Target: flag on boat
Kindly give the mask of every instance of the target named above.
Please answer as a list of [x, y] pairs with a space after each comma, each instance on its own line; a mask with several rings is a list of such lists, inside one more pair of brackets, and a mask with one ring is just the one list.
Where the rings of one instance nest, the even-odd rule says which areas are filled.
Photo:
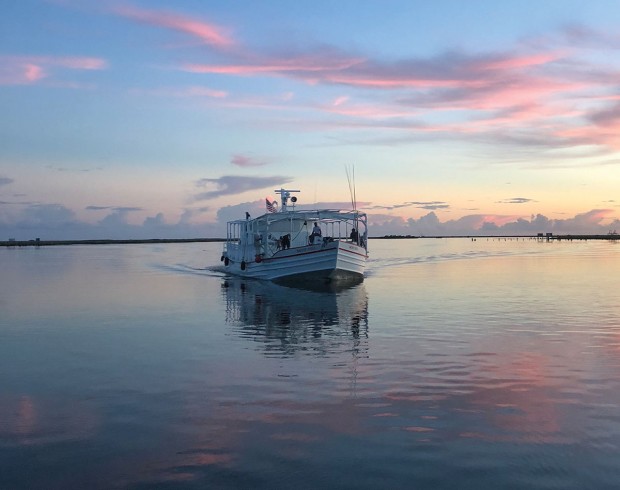
[[278, 204], [275, 200], [270, 202], [268, 198], [266, 198], [266, 207], [267, 211], [273, 213], [277, 212], [277, 206]]

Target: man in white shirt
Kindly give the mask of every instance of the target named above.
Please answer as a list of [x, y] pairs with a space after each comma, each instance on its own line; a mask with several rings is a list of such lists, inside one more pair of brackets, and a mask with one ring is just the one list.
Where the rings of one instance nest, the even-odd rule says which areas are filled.
[[322, 236], [322, 232], [317, 222], [314, 222], [314, 224], [311, 235], [309, 236], [310, 244], [313, 244], [314, 242], [315, 237], [320, 237]]

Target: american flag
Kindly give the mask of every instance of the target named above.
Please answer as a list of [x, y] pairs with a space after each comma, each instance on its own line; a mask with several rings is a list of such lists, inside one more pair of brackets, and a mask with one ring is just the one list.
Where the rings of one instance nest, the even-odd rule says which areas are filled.
[[266, 207], [267, 211], [272, 213], [277, 212], [277, 203], [276, 201], [270, 202], [268, 198], [266, 198]]

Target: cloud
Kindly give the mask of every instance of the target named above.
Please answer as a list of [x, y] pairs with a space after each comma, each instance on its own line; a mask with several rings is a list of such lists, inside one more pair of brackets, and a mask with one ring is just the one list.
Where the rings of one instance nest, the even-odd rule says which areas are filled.
[[182, 213], [179, 219], [179, 223], [184, 224], [190, 224], [192, 220], [206, 212], [210, 211], [211, 208], [207, 206], [208, 207], [189, 208], [185, 208]]
[[[579, 49], [573, 45], [569, 48], [557, 36], [530, 48], [526, 42], [512, 50], [475, 53], [453, 50], [426, 57], [413, 57], [390, 60], [353, 53], [332, 46], [318, 45], [302, 51], [291, 48], [269, 51], [242, 46], [220, 63], [185, 63], [178, 68], [195, 73], [229, 76], [260, 76], [283, 77], [311, 84], [337, 85], [382, 94], [374, 105], [354, 103], [350, 95], [340, 96], [328, 102], [306, 107], [349, 118], [339, 123], [344, 127], [363, 117], [376, 122], [378, 118], [390, 119], [390, 124], [374, 124], [388, 131], [406, 130], [413, 134], [432, 134], [436, 137], [472, 139], [497, 145], [526, 146], [533, 138], [546, 148], [571, 148], [593, 144], [612, 149], [620, 148], [615, 110], [591, 115], [605, 128], [588, 128], [588, 102], [584, 95], [592, 96], [614, 90], [617, 78], [616, 70], [605, 68], [600, 61], [587, 63], [578, 57]], [[592, 39], [597, 36], [584, 28], [580, 36]], [[440, 124], [429, 116], [444, 113]], [[577, 35], [578, 27], [572, 26], [572, 36]]]
[[[0, 236], [14, 237], [20, 240], [26, 240], [34, 238], [66, 240], [71, 239], [127, 239], [221, 237], [225, 235], [227, 221], [244, 218], [247, 211], [254, 217], [266, 213], [264, 198], [253, 201], [223, 207], [217, 210], [217, 220], [189, 222], [191, 217], [195, 218], [205, 211], [204, 207], [185, 210], [177, 222], [167, 222], [162, 212], [145, 218], [141, 224], [129, 224], [127, 218], [129, 213], [140, 211], [140, 208], [115, 206], [88, 206], [93, 210], [109, 210], [109, 214], [94, 224], [86, 223], [77, 219], [73, 211], [59, 204], [26, 203], [18, 209], [0, 208]], [[398, 235], [435, 236], [535, 235], [541, 232], [552, 232], [556, 234], [606, 234], [611, 230], [620, 230], [620, 221], [613, 209], [595, 209], [566, 219], [551, 219], [541, 214], [533, 215], [529, 218], [513, 215], [472, 214], [453, 220], [441, 221], [435, 213], [431, 212], [417, 219], [374, 213], [368, 215], [371, 236]], [[333, 202], [329, 203], [309, 203], [299, 208], [347, 208], [349, 203]]]
[[[613, 65], [611, 56], [590, 57], [591, 49], [616, 51], [620, 45], [620, 36], [595, 30], [583, 25], [571, 24], [534, 38], [522, 39], [511, 48], [471, 52], [461, 49], [446, 50], [427, 56], [405, 56], [394, 58], [318, 43], [300, 49], [292, 43], [276, 43], [271, 47], [244, 44], [235, 38], [228, 27], [185, 12], [116, 4], [107, 11], [126, 19], [180, 34], [210, 47], [209, 51], [189, 51], [176, 68], [188, 72], [226, 77], [279, 77], [308, 84], [346, 87], [351, 92], [321, 101], [299, 102], [298, 110], [315, 111], [334, 116], [333, 127], [382, 130], [398, 136], [390, 139], [375, 137], [368, 144], [408, 143], [421, 139], [459, 139], [487, 145], [526, 149], [537, 146], [540, 161], [544, 162], [544, 150], [573, 149], [595, 146], [609, 152], [620, 149], [620, 121], [616, 104], [617, 69]], [[179, 89], [158, 89], [144, 92], [179, 97], [206, 97], [210, 102], [241, 109], [249, 107], [265, 110], [292, 109], [290, 98], [266, 103], [216, 88], [196, 86]], [[55, 63], [71, 69], [101, 69], [103, 61], [95, 58], [47, 58], [48, 64], [26, 56], [18, 65], [17, 71], [5, 67], [4, 83], [35, 83], [46, 78]], [[371, 97], [372, 103], [355, 100], [356, 93], [367, 101]], [[577, 154], [572, 160], [586, 160]]]
[[446, 209], [450, 207], [447, 203], [436, 201], [430, 202], [412, 202], [406, 203], [421, 209], [433, 210], [442, 209]]
[[75, 217], [75, 213], [71, 210], [59, 204], [36, 204], [29, 206], [24, 210], [23, 215], [26, 221], [33, 223], [60, 224], [72, 221]]
[[8, 185], [14, 182], [14, 180], [10, 178], [2, 176], [0, 176], [0, 186]]
[[19, 226], [28, 228], [39, 227], [55, 227], [62, 226], [75, 220], [75, 213], [68, 208], [60, 204], [50, 203], [51, 204], [33, 203], [4, 203], [9, 204], [19, 205], [18, 209], [11, 211], [11, 214], [0, 215], [0, 221], [7, 223], [19, 223]]
[[46, 56], [22, 56], [0, 55], [0, 85], [24, 85], [35, 84], [43, 80], [49, 78], [57, 69], [80, 70], [102, 70], [108, 67], [108, 63], [104, 59], [93, 57], [68, 57]]
[[400, 204], [386, 205], [381, 205], [367, 206], [362, 209], [369, 210], [391, 210], [408, 207], [415, 207], [421, 209], [434, 210], [443, 209], [447, 209], [451, 206], [444, 202], [439, 201], [421, 202], [415, 201], [411, 201]]
[[484, 89], [498, 90], [500, 81], [509, 86], [513, 80], [518, 81], [525, 76], [524, 69], [535, 67], [549, 63], [557, 59], [557, 55], [541, 54], [534, 57], [521, 55], [517, 53], [505, 53], [482, 55], [470, 55], [458, 52], [447, 52], [433, 57], [404, 59], [391, 62], [376, 60], [370, 60], [350, 66], [346, 69], [324, 73], [323, 82], [383, 90], [390, 90], [406, 88], [413, 89], [468, 89], [476, 92]]
[[620, 35], [606, 33], [594, 30], [584, 25], [572, 23], [564, 26], [559, 33], [563, 41], [569, 46], [579, 46], [593, 48], [616, 50], [620, 49]]
[[221, 224], [225, 224], [229, 221], [245, 218], [245, 213], [248, 212], [253, 218], [266, 213], [264, 198], [259, 200], [232, 205], [225, 206], [217, 210], [217, 222]]
[[367, 211], [386, 210], [391, 210], [411, 206], [408, 204], [395, 204], [393, 205], [369, 205], [362, 208], [363, 209]]
[[133, 212], [142, 211], [142, 208], [136, 207], [111, 207], [110, 210], [113, 211], [97, 223], [104, 228], [114, 227], [127, 224], [127, 220], [128, 214]]
[[268, 162], [261, 160], [256, 159], [256, 158], [238, 154], [237, 154], [232, 157], [231, 162], [234, 165], [242, 167], [250, 167], [263, 166], [268, 164]]
[[108, 210], [113, 209], [109, 206], [100, 206], [90, 205], [85, 208], [87, 210], [101, 211], [99, 210]]
[[614, 216], [614, 211], [610, 209], [597, 209], [565, 219], [551, 219], [541, 214], [533, 215], [529, 220], [523, 217], [511, 215], [492, 215], [478, 214], [468, 215], [455, 220], [440, 221], [434, 211], [417, 219], [413, 218], [406, 219], [389, 215], [369, 214], [369, 220], [371, 236], [400, 235], [425, 236], [445, 236], [528, 235], [532, 236], [541, 232], [552, 232], [556, 234], [606, 234], [610, 230], [620, 229], [620, 220]]
[[46, 165], [46, 168], [59, 172], [67, 172], [82, 173], [91, 172], [97, 170], [102, 170], [102, 168], [101, 167], [91, 168], [75, 168], [59, 167], [52, 165]]
[[173, 12], [169, 11], [163, 11], [151, 10], [129, 6], [119, 6], [113, 10], [113, 13], [142, 23], [172, 30], [190, 36], [199, 40], [203, 43], [218, 48], [227, 48], [234, 45], [234, 41], [225, 28], [217, 25]]
[[204, 86], [189, 86], [191, 87], [179, 88], [166, 88], [145, 90], [143, 89], [135, 89], [131, 90], [131, 93], [142, 95], [148, 95], [165, 97], [186, 98], [200, 98], [223, 99], [229, 96], [228, 92]]
[[193, 196], [195, 200], [208, 200], [223, 196], [239, 194], [249, 191], [263, 189], [267, 187], [280, 186], [294, 180], [290, 177], [280, 176], [261, 177], [243, 176], [225, 176], [215, 179], [204, 178], [196, 182], [197, 187], [206, 187], [212, 189]]
[[[303, 199], [300, 195], [296, 204], [296, 208], [303, 209], [351, 209], [352, 206], [351, 201], [325, 201], [314, 203], [304, 203]], [[364, 209], [371, 203], [362, 201], [357, 201], [356, 205], [359, 210]]]
[[594, 123], [599, 126], [616, 125], [620, 120], [620, 103], [616, 103], [611, 106], [599, 111], [592, 112], [588, 117], [590, 121]]
[[421, 209], [432, 210], [446, 209], [450, 208], [450, 206], [446, 204], [438, 204], [434, 205], [428, 204], [430, 205], [421, 206], [417, 206]]
[[532, 199], [520, 197], [514, 197], [516, 198], [511, 198], [499, 201], [496, 202], [498, 203], [511, 204], [523, 204], [531, 202], [538, 202]]
[[[512, 80], [506, 80], [508, 74], [517, 82], [524, 76], [524, 70], [548, 64], [560, 59], [562, 55], [558, 53], [539, 53], [524, 55], [517, 53], [505, 53], [482, 55], [472, 55], [456, 52], [448, 52], [432, 57], [403, 59], [390, 62], [347, 53], [334, 47], [319, 46], [312, 51], [283, 54], [274, 54], [246, 52], [239, 60], [244, 63], [234, 63], [235, 57], [230, 58], [233, 63], [216, 65], [208, 64], [187, 64], [182, 67], [190, 72], [246, 76], [258, 74], [296, 78], [312, 83], [335, 84], [367, 89], [392, 90], [405, 88], [416, 89], [459, 89], [466, 88], [479, 91], [491, 88], [498, 89]], [[341, 103], [347, 99], [341, 97], [335, 101]], [[558, 81], [552, 86], [557, 88]]]
[[100, 206], [90, 205], [85, 208], [87, 210], [101, 211], [99, 210], [109, 210], [113, 211], [117, 213], [123, 213], [125, 214], [129, 212], [142, 211], [144, 208], [136, 207], [129, 207], [107, 206]]
[[[372, 128], [400, 134], [400, 141], [411, 142], [418, 138], [465, 139], [484, 144], [528, 149], [535, 144], [540, 150], [571, 149], [595, 145], [608, 152], [620, 149], [620, 121], [617, 108], [608, 104], [616, 102], [617, 69], [602, 57], [581, 56], [589, 49], [617, 50], [620, 45], [620, 36], [603, 33], [578, 24], [570, 25], [536, 38], [522, 40], [511, 49], [470, 52], [460, 49], [447, 50], [428, 56], [405, 56], [393, 59], [319, 43], [300, 49], [293, 45], [280, 43], [271, 48], [246, 45], [234, 39], [226, 27], [190, 14], [125, 5], [111, 9], [114, 14], [134, 21], [182, 34], [213, 48], [218, 58], [205, 60], [207, 53], [190, 53], [176, 68], [188, 72], [226, 77], [278, 77], [310, 84], [348, 87], [352, 93], [318, 102], [307, 102], [297, 109], [317, 111], [339, 117], [332, 123], [335, 127], [364, 128], [360, 120], [368, 120]], [[227, 91], [202, 87], [158, 91], [175, 96], [199, 96], [215, 99], [229, 107], [243, 108], [252, 107], [268, 110], [291, 108], [289, 99], [266, 103], [238, 96], [235, 101]], [[45, 66], [33, 63], [21, 71], [21, 80], [38, 80], [46, 76]], [[354, 101], [355, 92], [366, 97], [372, 93], [373, 104]], [[385, 145], [395, 142], [383, 140]]]
[[330, 81], [327, 74], [334, 72], [338, 73], [362, 62], [362, 58], [345, 54], [333, 48], [326, 49], [322, 48], [316, 52], [300, 53], [280, 56], [246, 53], [239, 61], [243, 59], [244, 63], [234, 64], [186, 64], [181, 67], [184, 71], [195, 73], [243, 76], [260, 75], [282, 76], [300, 79], [313, 83]]

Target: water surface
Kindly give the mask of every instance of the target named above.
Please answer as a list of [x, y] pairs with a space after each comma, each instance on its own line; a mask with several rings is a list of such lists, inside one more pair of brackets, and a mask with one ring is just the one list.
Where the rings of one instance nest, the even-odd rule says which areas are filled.
[[114, 245], [0, 249], [0, 488], [380, 488], [616, 488], [620, 477], [620, 307], [617, 300], [620, 244], [600, 241], [547, 243], [533, 240], [477, 239], [372, 240], [368, 276], [361, 285], [340, 290], [316, 291], [227, 277], [219, 263], [220, 244]]

